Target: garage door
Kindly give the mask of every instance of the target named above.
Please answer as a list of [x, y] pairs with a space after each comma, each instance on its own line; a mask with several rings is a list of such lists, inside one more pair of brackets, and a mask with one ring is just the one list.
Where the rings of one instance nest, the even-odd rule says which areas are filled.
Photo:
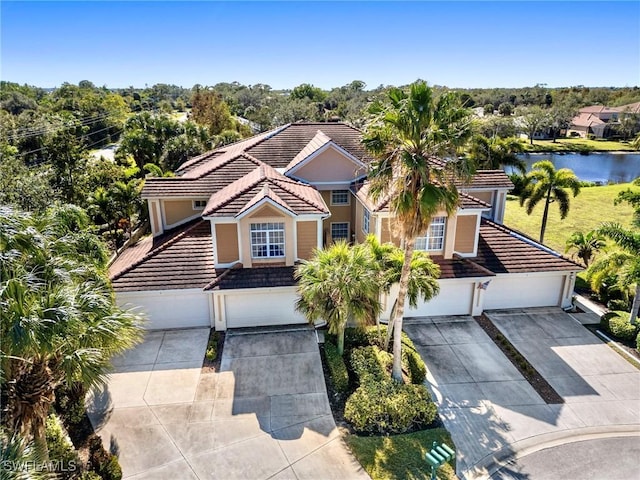
[[536, 276], [522, 276], [511, 275], [504, 277], [495, 277], [486, 290], [484, 300], [484, 310], [494, 309], [513, 308], [556, 306], [559, 305], [564, 283], [564, 275]]
[[234, 328], [264, 326], [294, 324], [307, 323], [306, 318], [295, 310], [295, 304], [297, 297], [295, 288], [278, 288], [274, 289], [255, 289], [238, 291], [238, 293], [224, 293], [224, 299], [226, 322], [226, 328]]
[[190, 327], [210, 327], [212, 323], [210, 319], [208, 294], [204, 293], [201, 289], [190, 290], [173, 290], [138, 292], [121, 292], [116, 294], [116, 298], [119, 305], [125, 307], [137, 306], [149, 316], [145, 328], [150, 330], [157, 329], [185, 328]]
[[438, 296], [428, 302], [419, 301], [417, 308], [408, 307], [404, 317], [436, 316], [445, 315], [469, 315], [471, 311], [474, 283], [468, 282], [440, 280], [440, 292]]

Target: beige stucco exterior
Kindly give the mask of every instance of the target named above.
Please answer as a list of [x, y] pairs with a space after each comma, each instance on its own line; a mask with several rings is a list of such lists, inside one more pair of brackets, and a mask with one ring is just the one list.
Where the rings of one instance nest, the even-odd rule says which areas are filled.
[[162, 234], [164, 230], [160, 213], [160, 207], [158, 201], [148, 201], [149, 208], [149, 212], [152, 232], [153, 236], [156, 236]]
[[193, 207], [193, 200], [165, 200], [161, 202], [164, 213], [164, 224], [165, 228], [169, 228], [189, 219], [194, 218], [202, 213], [201, 209], [196, 211]]
[[355, 207], [354, 224], [352, 228], [355, 233], [355, 239], [357, 243], [362, 243], [365, 239], [367, 234], [373, 232], [374, 227], [372, 223], [373, 218], [371, 215], [370, 218], [369, 232], [365, 233], [362, 228], [363, 222], [364, 207], [362, 203], [355, 198]]
[[231, 223], [229, 224], [215, 224], [217, 257], [215, 260], [217, 264], [233, 263], [239, 260], [238, 235], [237, 223]]
[[393, 223], [393, 219], [389, 217], [383, 217], [378, 220], [380, 223], [380, 242], [383, 243], [391, 242], [397, 246], [400, 246], [401, 239], [394, 224]]
[[491, 205], [493, 204], [494, 200], [494, 190], [489, 190], [491, 191], [474, 191], [470, 193], [470, 195]]
[[[269, 205], [265, 205], [249, 215], [240, 220], [240, 232], [241, 258], [244, 268], [250, 268], [255, 265], [276, 264], [280, 264], [284, 263], [287, 266], [293, 266], [295, 261], [295, 252], [294, 221], [292, 217], [285, 214], [274, 207]], [[255, 259], [251, 257], [251, 245], [250, 224], [258, 222], [264, 223], [275, 222], [280, 222], [284, 223], [285, 233], [285, 258], [261, 258]]]
[[475, 241], [477, 221], [477, 215], [459, 215], [457, 218], [457, 223], [455, 237], [455, 243], [454, 247], [456, 252], [466, 254], [472, 254], [475, 250]]
[[352, 205], [355, 201], [351, 193], [349, 192], [350, 203], [347, 205], [331, 205], [331, 190], [322, 190], [320, 193], [331, 214], [329, 218], [325, 219], [323, 223], [323, 237], [327, 244], [334, 242], [331, 236], [331, 223], [349, 223], [349, 227], [350, 233], [355, 230], [354, 227], [352, 215]]
[[305, 164], [291, 173], [291, 175], [307, 181], [311, 183], [336, 182], [349, 182], [363, 173], [362, 168], [357, 166], [351, 159], [347, 158], [344, 154], [332, 147], [330, 147], [313, 157]]
[[311, 258], [313, 251], [317, 246], [317, 238], [318, 222], [314, 221], [300, 221], [296, 223], [297, 245], [297, 258], [307, 260]]

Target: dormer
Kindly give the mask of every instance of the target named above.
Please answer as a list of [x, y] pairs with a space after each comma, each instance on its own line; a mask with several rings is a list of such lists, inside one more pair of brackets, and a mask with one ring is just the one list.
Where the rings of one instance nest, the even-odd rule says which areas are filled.
[[364, 178], [366, 174], [366, 167], [363, 162], [348, 152], [320, 130], [315, 135], [308, 143], [293, 159], [284, 170], [285, 175], [294, 179], [313, 185], [319, 190], [328, 190], [347, 189], [352, 182]]
[[462, 191], [467, 193], [477, 199], [487, 203], [491, 207], [482, 213], [483, 217], [491, 220], [502, 225], [506, 203], [506, 195], [514, 186], [510, 179], [503, 170], [479, 170], [474, 176], [471, 183], [461, 188]]

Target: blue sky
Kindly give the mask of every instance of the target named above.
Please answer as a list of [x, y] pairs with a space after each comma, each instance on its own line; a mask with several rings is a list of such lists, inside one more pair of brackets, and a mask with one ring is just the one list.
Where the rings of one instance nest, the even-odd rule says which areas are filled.
[[186, 87], [236, 81], [246, 84], [266, 83], [275, 88], [290, 88], [304, 82], [325, 88], [344, 85], [355, 79], [364, 80], [368, 86], [405, 84], [421, 78], [432, 84], [471, 88], [532, 86], [540, 82], [551, 87], [576, 85], [599, 86], [632, 86], [640, 84], [640, 2], [459, 2], [151, 2], [0, 2], [1, 38], [0, 79], [46, 87], [86, 80], [110, 87], [142, 86], [168, 82]]

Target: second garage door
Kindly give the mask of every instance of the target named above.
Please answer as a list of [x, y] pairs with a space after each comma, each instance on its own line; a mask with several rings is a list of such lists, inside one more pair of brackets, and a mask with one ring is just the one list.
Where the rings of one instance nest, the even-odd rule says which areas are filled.
[[295, 287], [291, 288], [255, 289], [234, 292], [224, 292], [224, 311], [226, 322], [226, 328], [234, 328], [279, 325], [307, 323], [305, 317], [294, 309], [297, 297]]
[[469, 281], [449, 280], [440, 280], [440, 294], [428, 302], [419, 301], [417, 308], [407, 307], [405, 317], [437, 316], [448, 315], [467, 315], [471, 314], [471, 308], [473, 297], [473, 293], [474, 283]]
[[547, 275], [516, 276], [512, 275], [494, 278], [485, 292], [484, 305], [484, 310], [497, 309], [558, 306], [562, 296], [565, 274]]

